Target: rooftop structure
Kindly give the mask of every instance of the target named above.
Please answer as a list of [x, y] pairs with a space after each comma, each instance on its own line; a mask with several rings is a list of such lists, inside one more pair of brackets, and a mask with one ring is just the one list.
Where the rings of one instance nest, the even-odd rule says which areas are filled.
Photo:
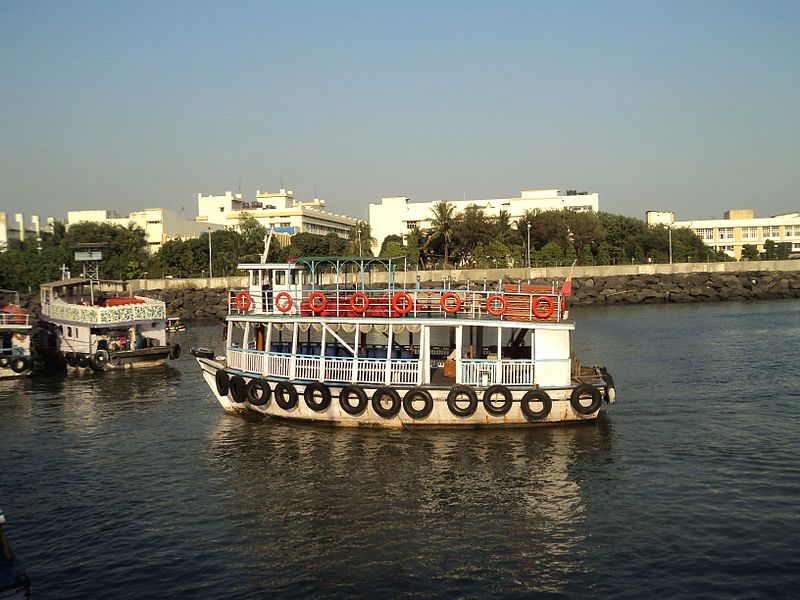
[[753, 209], [732, 209], [724, 213], [722, 219], [675, 221], [675, 213], [666, 211], [647, 211], [646, 216], [647, 225], [655, 225], [659, 224], [674, 228], [682, 227], [691, 229], [703, 240], [705, 244], [740, 260], [744, 245], [753, 245], [762, 253], [766, 241], [771, 240], [776, 243], [791, 243], [790, 253], [795, 256], [800, 256], [800, 213], [792, 213], [760, 218], [755, 217]]
[[8, 212], [0, 212], [0, 252], [6, 250], [10, 241], [15, 240], [24, 241], [27, 239], [33, 239], [37, 240], [41, 238], [42, 233], [52, 233], [52, 229], [54, 221], [54, 217], [47, 217], [45, 225], [42, 225], [41, 218], [37, 215], [32, 215], [27, 223], [26, 222], [24, 213], [15, 213], [13, 219], [9, 219]]
[[269, 229], [273, 229], [277, 233], [293, 235], [302, 232], [324, 235], [333, 233], [341, 237], [348, 237], [352, 228], [357, 224], [357, 219], [327, 212], [325, 201], [317, 198], [307, 202], [296, 201], [293, 192], [282, 188], [276, 193], [257, 191], [255, 200], [248, 201], [240, 194], [228, 191], [223, 195], [214, 196], [198, 194], [198, 222], [231, 226], [236, 226], [241, 216], [245, 215], [250, 216]]
[[[523, 190], [519, 198], [508, 198], [477, 200], [465, 200], [447, 201], [455, 206], [457, 212], [461, 212], [472, 203], [483, 209], [487, 216], [497, 216], [502, 211], [508, 212], [512, 222], [522, 217], [526, 211], [537, 210], [541, 211], [569, 209], [578, 212], [596, 212], [600, 209], [598, 193], [572, 190], [545, 189], [547, 190]], [[407, 196], [381, 197], [381, 204], [369, 204], [369, 218], [372, 236], [375, 240], [375, 251], [379, 250], [385, 238], [390, 234], [402, 235], [415, 228], [425, 229], [431, 227], [432, 207], [436, 202], [411, 203]]]

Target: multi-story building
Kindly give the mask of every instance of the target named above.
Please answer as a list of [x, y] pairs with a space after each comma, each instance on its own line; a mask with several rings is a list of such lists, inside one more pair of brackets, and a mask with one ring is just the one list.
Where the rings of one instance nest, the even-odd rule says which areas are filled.
[[25, 241], [27, 239], [40, 240], [42, 234], [52, 233], [52, 229], [54, 221], [54, 217], [47, 217], [43, 226], [39, 215], [31, 215], [29, 223], [26, 223], [24, 213], [15, 213], [13, 220], [10, 220], [7, 212], [0, 212], [0, 251], [5, 251], [8, 247], [9, 242], [13, 240]]
[[101, 210], [67, 211], [67, 227], [82, 222], [95, 222], [115, 224], [125, 227], [131, 224], [137, 225], [144, 230], [148, 248], [151, 253], [157, 252], [166, 241], [174, 239], [187, 239], [199, 237], [204, 232], [224, 229], [224, 226], [212, 223], [204, 223], [180, 218], [176, 211], [164, 208], [147, 208], [140, 211], [131, 212], [128, 217], [121, 217], [113, 211]]
[[722, 219], [706, 220], [675, 221], [674, 212], [654, 211], [647, 211], [646, 218], [648, 225], [662, 224], [673, 228], [684, 227], [692, 229], [707, 245], [737, 259], [741, 258], [743, 245], [754, 245], [760, 253], [764, 248], [764, 243], [768, 240], [778, 243], [791, 243], [791, 254], [800, 255], [800, 213], [791, 213], [769, 217], [755, 218], [753, 209], [731, 210], [724, 213]]
[[[482, 208], [487, 216], [498, 216], [501, 211], [507, 211], [512, 222], [522, 217], [526, 211], [571, 210], [578, 212], [597, 212], [599, 208], [598, 192], [585, 192], [573, 190], [562, 191], [555, 189], [546, 190], [522, 190], [520, 198], [510, 198], [479, 200], [457, 200], [448, 202], [455, 206], [456, 212], [460, 212], [472, 204]], [[379, 250], [385, 238], [390, 234], [402, 235], [415, 228], [425, 229], [431, 227], [432, 207], [437, 202], [411, 203], [409, 198], [402, 196], [381, 198], [381, 204], [369, 204], [369, 219], [372, 236], [376, 240], [374, 250]]]
[[292, 191], [281, 189], [277, 194], [257, 191], [255, 201], [246, 201], [241, 194], [235, 194], [229, 191], [220, 196], [204, 196], [198, 193], [198, 222], [211, 223], [235, 227], [243, 215], [251, 216], [266, 227], [278, 233], [285, 233], [291, 235], [301, 232], [323, 235], [334, 233], [341, 237], [348, 237], [357, 220], [346, 216], [329, 213], [325, 209], [325, 201], [317, 198], [309, 202], [297, 202]]

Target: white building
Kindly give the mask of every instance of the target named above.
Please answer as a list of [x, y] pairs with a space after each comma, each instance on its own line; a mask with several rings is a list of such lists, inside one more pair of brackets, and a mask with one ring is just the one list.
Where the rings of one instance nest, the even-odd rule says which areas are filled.
[[222, 225], [202, 223], [192, 220], [181, 219], [174, 210], [163, 208], [147, 208], [141, 211], [131, 212], [128, 217], [121, 217], [112, 211], [98, 210], [68, 211], [67, 216], [67, 227], [83, 222], [93, 222], [114, 224], [126, 227], [131, 224], [137, 225], [143, 229], [150, 253], [156, 253], [166, 241], [174, 239], [184, 240], [198, 237], [204, 232], [225, 229]]
[[[483, 209], [487, 216], [497, 216], [502, 211], [508, 212], [512, 222], [523, 216], [526, 211], [542, 211], [567, 209], [579, 212], [597, 212], [599, 208], [598, 192], [580, 192], [573, 190], [562, 191], [555, 189], [522, 191], [520, 198], [510, 198], [479, 200], [460, 200], [447, 202], [455, 206], [456, 212], [461, 212], [472, 203]], [[402, 196], [381, 198], [381, 204], [369, 204], [369, 219], [372, 235], [376, 242], [375, 251], [379, 250], [385, 238], [390, 234], [402, 235], [415, 228], [425, 229], [431, 227], [432, 207], [437, 202], [411, 203], [409, 198]]]
[[764, 250], [764, 244], [768, 239], [778, 243], [791, 243], [791, 253], [800, 255], [800, 213], [792, 213], [755, 219], [753, 209], [725, 211], [722, 219], [708, 220], [675, 221], [674, 212], [648, 211], [646, 217], [648, 225], [661, 224], [675, 228], [682, 227], [690, 228], [708, 245], [737, 259], [741, 258], [743, 245], [755, 245], [760, 253]]
[[26, 223], [24, 213], [15, 213], [14, 218], [10, 220], [7, 212], [0, 212], [0, 251], [6, 251], [8, 247], [9, 242], [13, 240], [25, 241], [27, 239], [32, 239], [37, 240], [41, 239], [42, 233], [52, 233], [52, 229], [54, 221], [54, 217], [48, 217], [43, 227], [39, 215], [32, 215], [29, 222]]
[[322, 235], [333, 233], [341, 237], [348, 237], [352, 228], [357, 224], [357, 220], [346, 216], [329, 213], [325, 209], [325, 201], [317, 198], [310, 202], [295, 201], [293, 192], [282, 189], [276, 193], [257, 192], [255, 201], [245, 201], [241, 194], [234, 194], [230, 191], [218, 196], [204, 196], [198, 193], [198, 222], [211, 223], [234, 227], [238, 225], [239, 218], [244, 215], [250, 216], [269, 229], [273, 229], [278, 233], [294, 234], [304, 232]]

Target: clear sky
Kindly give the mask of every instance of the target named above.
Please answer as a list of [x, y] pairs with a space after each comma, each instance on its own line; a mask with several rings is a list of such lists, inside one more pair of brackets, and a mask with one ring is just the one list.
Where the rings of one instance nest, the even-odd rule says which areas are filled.
[[800, 211], [800, 1], [546, 1], [421, 2], [69, 1], [0, 0], [0, 210], [64, 217], [66, 210], [106, 208], [124, 212], [161, 205], [196, 215], [196, 193], [275, 191], [283, 184], [301, 199], [325, 198], [331, 211], [364, 218], [367, 205], [389, 195], [407, 195], [414, 201], [514, 197], [523, 189], [552, 188], [599, 191], [601, 210], [643, 217], [646, 210], [675, 210], [679, 219], [716, 217], [729, 208], [755, 208], [758, 216]]

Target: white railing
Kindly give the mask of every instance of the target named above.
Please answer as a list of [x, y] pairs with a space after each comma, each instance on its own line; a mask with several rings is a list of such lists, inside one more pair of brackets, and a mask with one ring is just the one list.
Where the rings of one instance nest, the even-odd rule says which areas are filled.
[[143, 302], [110, 307], [90, 306], [68, 303], [57, 299], [42, 305], [42, 314], [54, 319], [76, 323], [97, 324], [107, 324], [140, 321], [154, 321], [166, 319], [166, 306], [164, 302], [158, 300], [136, 297]]
[[29, 325], [29, 315], [22, 313], [0, 313], [0, 325]]
[[535, 365], [531, 360], [479, 360], [461, 359], [461, 383], [465, 385], [480, 386], [487, 386], [496, 384], [509, 385], [532, 385], [534, 381]]
[[[353, 365], [356, 360], [355, 382], [361, 384], [384, 385], [386, 381], [387, 360], [383, 358], [322, 357], [297, 355], [295, 359], [295, 368], [294, 379], [314, 381], [319, 380], [341, 383], [349, 383], [353, 381]], [[227, 348], [228, 364], [230, 368], [252, 374], [264, 374], [284, 378], [291, 378], [292, 354], [270, 353], [253, 350], [245, 350], [238, 348]], [[389, 364], [389, 384], [407, 384], [412, 385], [418, 383], [419, 363], [418, 359], [390, 359]], [[320, 378], [321, 369], [325, 370]]]

